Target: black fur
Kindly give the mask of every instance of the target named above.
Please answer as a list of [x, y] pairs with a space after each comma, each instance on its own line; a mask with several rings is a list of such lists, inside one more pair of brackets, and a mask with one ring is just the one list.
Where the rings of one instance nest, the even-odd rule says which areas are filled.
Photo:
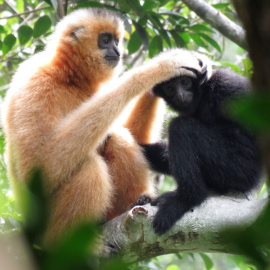
[[168, 105], [182, 114], [173, 119], [169, 126], [169, 136], [168, 143], [162, 141], [154, 144], [143, 145], [145, 155], [153, 169], [159, 172], [172, 175], [178, 184], [178, 188], [174, 191], [163, 194], [151, 203], [154, 205], [158, 205], [159, 209], [153, 221], [153, 226], [157, 234], [162, 234], [171, 228], [174, 223], [195, 206], [201, 204], [207, 197], [210, 190], [220, 194], [225, 194], [229, 192], [248, 192], [258, 183], [261, 170], [255, 137], [239, 124], [226, 117], [223, 111], [223, 101], [243, 95], [249, 86], [248, 80], [228, 70], [216, 70], [209, 80], [200, 85], [197, 79], [193, 79], [193, 99], [188, 105], [180, 109], [172, 102], [171, 98], [166, 95], [163, 90], [172, 80], [158, 85], [153, 89], [155, 94], [165, 99]]

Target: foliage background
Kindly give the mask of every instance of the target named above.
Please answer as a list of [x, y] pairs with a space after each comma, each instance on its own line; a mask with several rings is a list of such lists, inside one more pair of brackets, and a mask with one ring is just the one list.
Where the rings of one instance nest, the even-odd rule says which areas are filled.
[[[145, 1], [133, 0], [87, 1], [77, 1], [47, 0], [43, 1], [33, 0], [0, 0], [0, 98], [4, 98], [13, 74], [20, 63], [35, 53], [43, 49], [58, 20], [66, 14], [75, 9], [86, 7], [102, 7], [117, 11], [124, 19], [126, 28], [124, 62], [126, 70], [169, 48], [178, 47], [199, 51], [207, 55], [214, 61], [218, 67], [230, 67], [235, 71], [249, 77], [252, 73], [252, 65], [245, 50], [225, 38], [197, 16], [180, 1], [172, 0], [149, 0]], [[164, 269], [171, 270], [186, 269], [211, 269], [215, 270], [230, 269], [257, 269], [245, 257], [220, 254], [198, 254], [186, 253], [184, 254], [168, 255], [155, 258], [147, 262], [141, 262], [127, 268], [132, 269]], [[11, 231], [22, 231], [21, 214], [17, 212], [6, 174], [6, 166], [4, 160], [4, 139], [1, 131], [0, 143], [0, 234], [9, 235]], [[240, 24], [230, 0], [207, 0], [208, 3], [234, 21]], [[50, 263], [43, 258], [37, 260], [41, 268], [47, 269], [72, 269], [72, 264], [59, 262], [57, 268]], [[174, 188], [173, 180], [167, 178], [164, 183], [162, 191]], [[57, 257], [58, 252], [65, 254], [66, 250], [44, 255], [49, 261]], [[84, 263], [85, 269], [98, 269], [98, 266]], [[168, 119], [174, 114], [168, 111]], [[111, 262], [108, 269], [113, 269]], [[82, 262], [86, 258], [80, 258]]]

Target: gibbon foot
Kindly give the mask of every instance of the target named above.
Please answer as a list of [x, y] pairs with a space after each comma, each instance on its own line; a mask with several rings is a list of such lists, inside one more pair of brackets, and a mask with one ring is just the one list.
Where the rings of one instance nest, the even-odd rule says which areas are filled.
[[153, 206], [158, 206], [159, 209], [153, 219], [152, 224], [156, 234], [161, 235], [167, 232], [176, 222], [178, 220], [183, 216], [186, 211], [186, 207], [185, 206], [184, 208], [179, 199], [179, 195], [175, 192], [168, 192], [163, 194], [156, 199], [150, 204]]
[[152, 199], [149, 195], [145, 194], [140, 196], [139, 196], [137, 200], [137, 204], [135, 205], [145, 205], [152, 202]]
[[131, 209], [135, 207], [136, 206], [145, 205], [152, 202], [152, 198], [148, 195], [144, 194], [145, 195], [140, 195], [138, 198], [136, 203], [132, 205]]

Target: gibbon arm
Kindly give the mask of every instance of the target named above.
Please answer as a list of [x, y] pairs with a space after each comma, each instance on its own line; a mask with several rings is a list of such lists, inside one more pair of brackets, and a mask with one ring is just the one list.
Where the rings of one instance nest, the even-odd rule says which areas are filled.
[[[164, 102], [157, 96], [153, 95], [152, 91], [148, 91], [141, 96], [137, 101], [132, 111], [131, 112], [129, 117], [124, 125], [124, 127], [128, 128], [131, 133], [139, 144], [147, 144], [152, 142], [152, 134], [155, 133], [156, 129], [160, 129], [160, 127], [154, 128], [155, 120], [158, 116], [159, 121], [158, 122], [159, 126], [163, 124], [163, 108], [159, 105]], [[161, 110], [162, 112], [158, 111]]]
[[178, 75], [181, 71], [180, 61], [177, 61], [177, 51], [172, 51], [151, 60], [144, 66], [128, 72], [122, 76], [119, 80], [118, 86], [111, 91], [103, 96], [96, 96], [87, 101], [78, 108], [66, 116], [54, 129], [47, 138], [47, 143], [45, 153], [43, 151], [41, 159], [47, 159], [41, 163], [45, 166], [45, 173], [49, 175], [50, 182], [50, 187], [53, 191], [59, 184], [59, 179], [66, 179], [89, 158], [89, 155], [95, 155], [98, 145], [106, 138], [109, 128], [113, 122], [120, 114], [130, 100], [140, 94], [150, 89], [156, 84]]

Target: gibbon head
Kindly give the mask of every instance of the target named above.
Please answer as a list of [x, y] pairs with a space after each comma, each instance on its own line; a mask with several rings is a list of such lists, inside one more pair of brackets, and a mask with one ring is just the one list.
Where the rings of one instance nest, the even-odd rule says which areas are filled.
[[201, 97], [201, 88], [204, 83], [210, 78], [212, 72], [211, 63], [209, 59], [202, 55], [184, 50], [181, 50], [179, 54], [183, 56], [183, 63], [181, 66], [181, 75], [159, 84], [154, 87], [153, 91], [155, 95], [162, 97], [171, 108], [181, 113], [190, 114], [194, 112]]
[[73, 12], [68, 15], [59, 22], [52, 37], [52, 44], [48, 45], [55, 48], [55, 58], [59, 58], [59, 55], [67, 61], [80, 69], [85, 75], [90, 76], [92, 81], [96, 79], [100, 82], [106, 80], [112, 76], [121, 59], [122, 47], [122, 41], [124, 34], [124, 28], [123, 21], [113, 12], [104, 9], [91, 8], [87, 9], [81, 9]]

